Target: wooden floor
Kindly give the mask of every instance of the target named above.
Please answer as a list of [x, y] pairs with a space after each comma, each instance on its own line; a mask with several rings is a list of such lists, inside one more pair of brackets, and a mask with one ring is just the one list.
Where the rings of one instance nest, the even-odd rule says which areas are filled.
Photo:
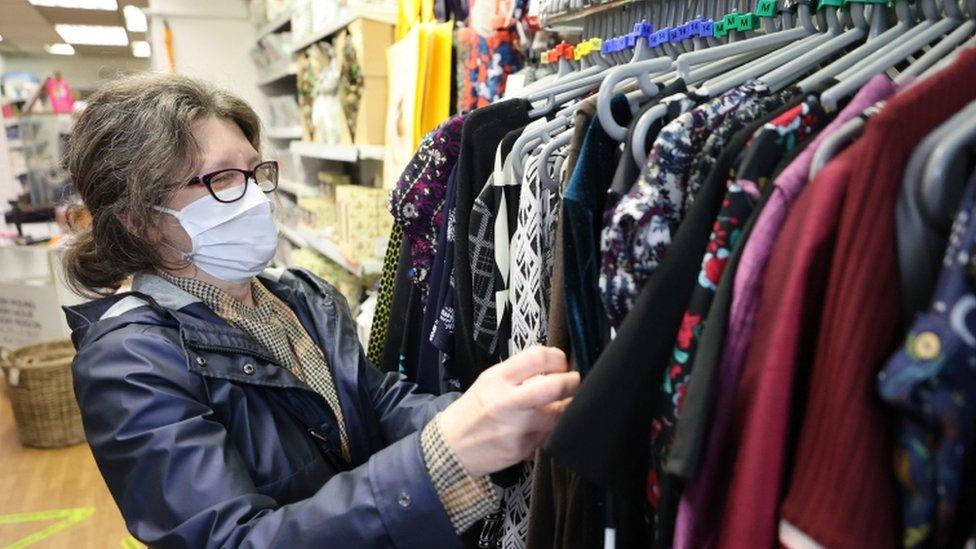
[[87, 444], [80, 444], [62, 449], [44, 450], [23, 448], [19, 442], [4, 381], [0, 381], [0, 549], [39, 548], [129, 548], [142, 547], [128, 535], [119, 512], [99, 473]]

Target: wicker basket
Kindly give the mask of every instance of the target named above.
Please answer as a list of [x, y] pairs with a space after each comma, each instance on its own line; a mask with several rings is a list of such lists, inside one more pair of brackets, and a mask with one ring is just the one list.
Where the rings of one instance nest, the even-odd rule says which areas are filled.
[[0, 366], [3, 370], [21, 443], [26, 446], [46, 448], [60, 447], [85, 441], [80, 412], [73, 392], [71, 366], [75, 352], [70, 342], [53, 342], [24, 347], [13, 351], [0, 349]]

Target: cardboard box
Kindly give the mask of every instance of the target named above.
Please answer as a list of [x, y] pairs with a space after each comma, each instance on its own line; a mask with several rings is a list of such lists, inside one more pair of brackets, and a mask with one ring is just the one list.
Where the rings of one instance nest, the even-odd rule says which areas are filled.
[[359, 18], [353, 21], [347, 28], [349, 37], [357, 51], [362, 73], [365, 77], [387, 77], [386, 50], [394, 41], [394, 25], [363, 18]]
[[366, 76], [364, 80], [363, 93], [356, 121], [354, 141], [356, 145], [385, 145], [388, 90], [387, 78], [379, 76]]

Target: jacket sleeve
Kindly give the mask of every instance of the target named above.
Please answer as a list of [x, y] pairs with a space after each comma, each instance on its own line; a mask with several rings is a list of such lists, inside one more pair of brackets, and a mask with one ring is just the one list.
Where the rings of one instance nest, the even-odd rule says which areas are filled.
[[[364, 465], [332, 477], [310, 498], [284, 506], [257, 492], [244, 461], [206, 403], [205, 384], [187, 369], [183, 350], [162, 336], [122, 329], [83, 347], [75, 359], [75, 392], [82, 411], [86, 433], [98, 465], [132, 535], [153, 547], [440, 547], [460, 545], [426, 470], [418, 433], [411, 434], [373, 455]], [[383, 401], [393, 403], [398, 384], [376, 386], [385, 387]]]

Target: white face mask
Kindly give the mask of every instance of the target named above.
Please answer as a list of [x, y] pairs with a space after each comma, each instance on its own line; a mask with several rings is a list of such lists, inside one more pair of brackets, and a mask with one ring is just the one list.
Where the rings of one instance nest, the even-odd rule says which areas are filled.
[[192, 252], [181, 252], [183, 258], [214, 277], [230, 282], [241, 283], [262, 272], [272, 259], [276, 251], [278, 235], [272, 212], [272, 204], [268, 198], [256, 185], [248, 184], [244, 196], [235, 202], [227, 203], [219, 202], [209, 193], [178, 211], [158, 206], [153, 208], [175, 216], [191, 238]]

